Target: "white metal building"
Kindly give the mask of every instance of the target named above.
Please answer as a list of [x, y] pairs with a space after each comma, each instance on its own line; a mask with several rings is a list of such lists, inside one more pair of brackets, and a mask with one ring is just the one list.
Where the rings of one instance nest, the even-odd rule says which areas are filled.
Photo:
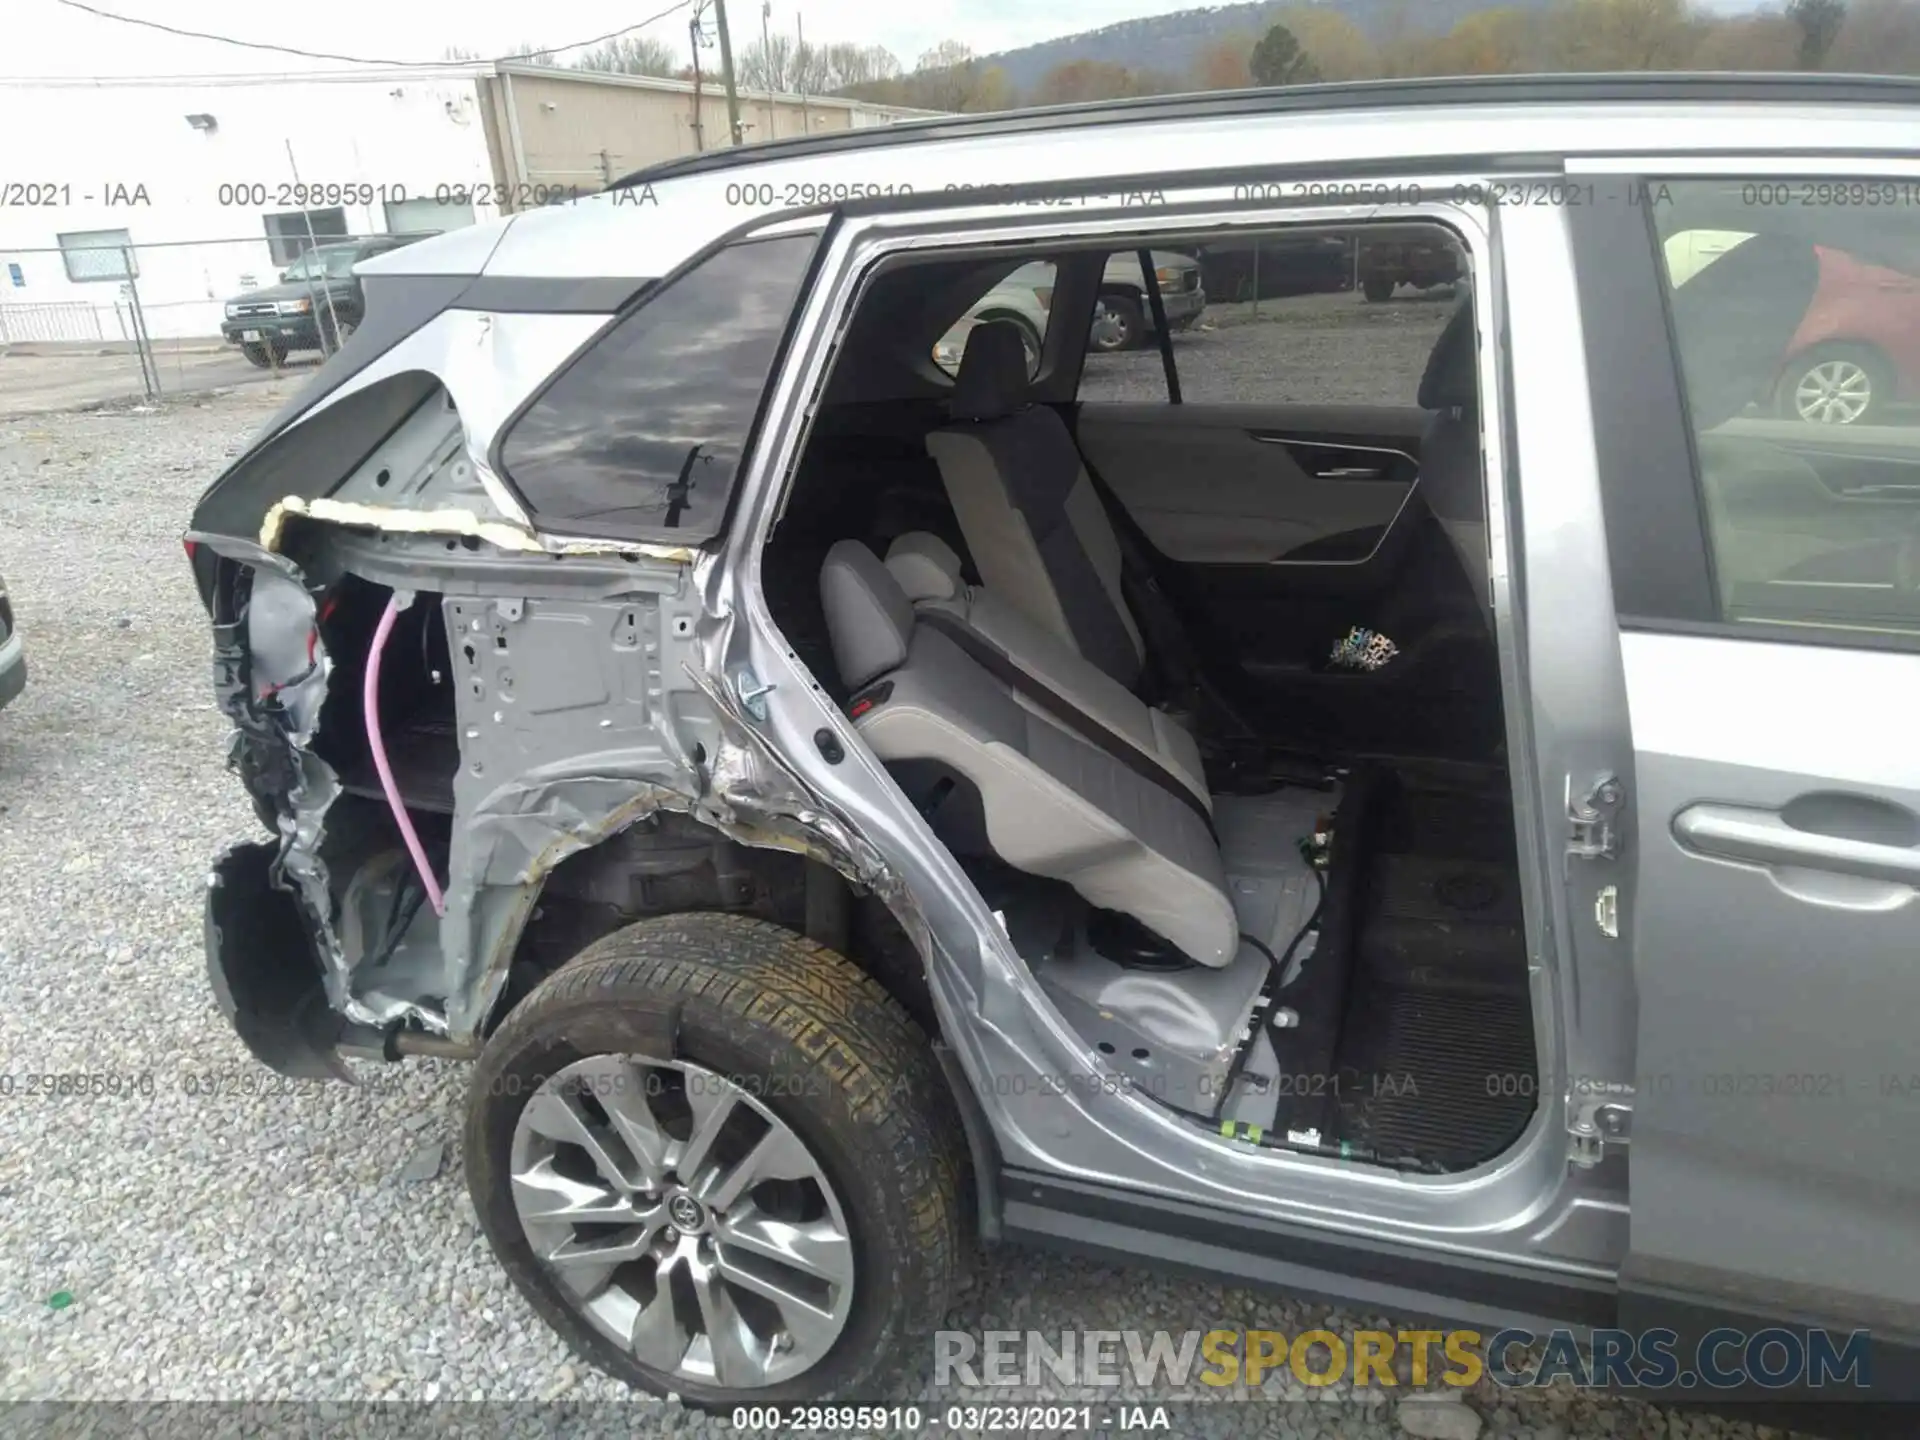
[[[189, 79], [12, 82], [0, 89], [0, 134], [8, 137], [0, 197], [0, 340], [120, 341], [129, 334], [131, 279], [150, 334], [158, 339], [217, 335], [223, 301], [244, 289], [266, 284], [311, 243], [338, 236], [442, 229], [583, 194], [646, 164], [728, 143], [725, 94], [710, 80], [697, 95], [689, 82], [499, 63], [349, 73], [194, 77]], [[885, 123], [916, 113], [839, 99], [742, 92], [739, 107], [746, 141]]]

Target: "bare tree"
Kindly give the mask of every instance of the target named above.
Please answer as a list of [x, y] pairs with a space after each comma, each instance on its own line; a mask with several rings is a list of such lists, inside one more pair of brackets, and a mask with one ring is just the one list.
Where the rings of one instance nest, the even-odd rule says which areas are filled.
[[1573, 0], [1550, 14], [1550, 68], [1567, 71], [1670, 70], [1684, 67], [1701, 35], [1684, 0]]
[[980, 68], [971, 48], [959, 40], [945, 40], [921, 55], [905, 87], [905, 93], [915, 97], [906, 103], [925, 108], [955, 112], [965, 111], [975, 98]]
[[890, 51], [879, 45], [864, 46], [850, 42], [839, 42], [822, 47], [821, 54], [827, 73], [825, 88], [836, 89], [900, 78], [902, 71], [901, 63]]
[[794, 37], [776, 33], [752, 40], [736, 54], [736, 73], [739, 83], [749, 89], [792, 93], [797, 87], [797, 80], [803, 68]]
[[1252, 83], [1247, 61], [1255, 44], [1252, 36], [1234, 35], [1215, 40], [1204, 48], [1192, 67], [1192, 78], [1198, 89], [1217, 90], [1245, 88]]
[[1371, 79], [1380, 73], [1380, 59], [1373, 41], [1347, 16], [1334, 9], [1308, 5], [1286, 8], [1273, 17], [1291, 31], [1322, 77], [1331, 80]]
[[574, 68], [598, 72], [663, 77], [672, 77], [683, 67], [677, 51], [668, 43], [652, 37], [629, 35], [614, 37], [588, 50], [573, 62]]
[[1898, 74], [1920, 74], [1920, 4], [1915, 0], [1855, 0], [1825, 59], [1828, 68], [1835, 70]]

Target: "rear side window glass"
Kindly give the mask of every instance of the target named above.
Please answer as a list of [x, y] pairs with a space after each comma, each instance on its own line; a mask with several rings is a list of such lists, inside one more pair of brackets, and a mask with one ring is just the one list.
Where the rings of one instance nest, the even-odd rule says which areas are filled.
[[1020, 331], [1030, 379], [1038, 373], [1043, 345], [1050, 326], [1057, 266], [1051, 261], [1041, 260], [1020, 265], [978, 296], [965, 313], [936, 343], [932, 358], [950, 376], [957, 374], [968, 336], [977, 325], [992, 322], [1010, 322]]
[[1671, 325], [1693, 433], [1700, 495], [1723, 619], [1830, 628], [1870, 641], [1872, 634], [1920, 635], [1920, 229], [1911, 218], [1920, 195], [1911, 181], [1848, 181], [1818, 179], [1658, 181], [1651, 211], [1660, 240]]
[[737, 243], [659, 289], [576, 359], [511, 427], [500, 446], [501, 467], [544, 529], [691, 544], [711, 539], [718, 531], [817, 238], [811, 234]]
[[[1239, 235], [1150, 252], [1168, 326], [1184, 404], [1414, 405], [1428, 356], [1467, 282], [1467, 255], [1452, 233], [1434, 224], [1366, 227], [1302, 227], [1256, 236]], [[1137, 251], [1110, 254], [1102, 274], [1078, 396], [1081, 401], [1165, 402], [1169, 398], [1152, 309]]]

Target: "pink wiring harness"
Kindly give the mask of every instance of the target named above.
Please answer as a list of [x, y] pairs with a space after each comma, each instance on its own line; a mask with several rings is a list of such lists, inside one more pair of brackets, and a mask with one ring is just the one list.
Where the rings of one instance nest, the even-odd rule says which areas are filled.
[[386, 799], [422, 882], [429, 902], [437, 916], [445, 916], [445, 900], [398, 790], [385, 749], [380, 727], [378, 707], [378, 685], [381, 657], [392, 628], [402, 607], [398, 592], [391, 596], [374, 634], [367, 657], [363, 686], [363, 704], [366, 732], [370, 750]]

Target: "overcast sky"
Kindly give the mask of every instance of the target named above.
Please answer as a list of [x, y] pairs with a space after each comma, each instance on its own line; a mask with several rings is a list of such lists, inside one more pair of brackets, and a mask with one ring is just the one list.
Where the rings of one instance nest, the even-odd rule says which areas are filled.
[[[452, 43], [491, 55], [510, 53], [526, 43], [558, 45], [603, 34], [664, 7], [670, 0], [542, 0], [537, 6], [416, 4], [381, 0], [88, 0], [100, 9], [236, 38], [383, 60], [433, 61]], [[798, 12], [810, 42], [852, 41], [886, 46], [910, 69], [917, 56], [943, 39], [961, 39], [982, 55], [1127, 19], [1188, 9], [1193, 0], [957, 0], [773, 0], [771, 26], [791, 33]], [[325, 62], [177, 37], [101, 18], [48, 0], [5, 0], [5, 40], [0, 45], [0, 77], [153, 76], [352, 68]], [[737, 47], [760, 34], [760, 0], [729, 0], [729, 22]], [[686, 55], [688, 8], [636, 32], [666, 40]]]

